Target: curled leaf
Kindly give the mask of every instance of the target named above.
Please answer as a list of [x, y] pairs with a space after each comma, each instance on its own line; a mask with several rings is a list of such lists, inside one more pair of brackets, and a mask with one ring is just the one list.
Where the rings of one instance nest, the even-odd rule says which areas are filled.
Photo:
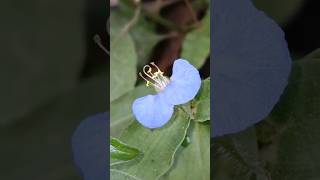
[[140, 154], [140, 151], [137, 149], [126, 144], [115, 138], [111, 137], [110, 142], [110, 154], [111, 158], [119, 160], [121, 160], [125, 161], [130, 160], [134, 158]]

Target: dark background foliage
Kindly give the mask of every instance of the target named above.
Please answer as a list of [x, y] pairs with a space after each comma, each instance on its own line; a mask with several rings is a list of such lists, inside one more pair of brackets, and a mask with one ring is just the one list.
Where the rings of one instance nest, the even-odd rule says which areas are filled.
[[296, 15], [294, 15], [292, 19], [285, 25], [283, 25], [290, 51], [294, 54], [296, 54], [301, 57], [306, 54], [311, 52], [316, 49], [320, 47], [320, 34], [318, 33], [320, 30], [320, 26], [315, 23], [315, 22], [319, 21], [320, 15], [318, 10], [319, 2], [314, 0], [306, 0], [301, 6], [301, 8]]

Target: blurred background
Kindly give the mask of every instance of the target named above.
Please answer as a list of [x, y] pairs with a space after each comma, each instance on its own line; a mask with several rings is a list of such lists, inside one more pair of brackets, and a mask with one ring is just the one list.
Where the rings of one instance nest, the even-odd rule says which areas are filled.
[[260, 122], [239, 133], [211, 139], [211, 179], [220, 180], [313, 180], [320, 179], [320, 154], [320, 138], [319, 133], [320, 123], [320, 111], [319, 107], [320, 101], [320, 63], [319, 59], [320, 55], [320, 27], [316, 22], [320, 21], [319, 2], [312, 0], [252, 0], [257, 8], [263, 10], [266, 14], [277, 22], [284, 30], [289, 49], [293, 60], [292, 71], [289, 79], [289, 83], [282, 96], [279, 102], [272, 111], [269, 116]]
[[0, 174], [0, 180], [64, 180], [81, 179], [72, 162], [71, 137], [75, 129], [85, 117], [101, 112], [107, 111], [108, 94], [107, 79], [107, 66], [108, 56], [93, 40], [94, 34], [100, 34], [103, 44], [108, 45], [106, 26], [108, 14], [107, 8], [108, 2], [101, 0], [71, 0], [67, 1], [57, 0], [33, 0], [27, 1], [5, 0], [0, 2], [1, 21], [0, 48]]
[[[33, 0], [29, 1], [3, 0], [0, 4], [1, 19], [0, 50], [0, 167], [0, 180], [16, 180], [20, 179], [33, 180], [61, 180], [80, 179], [73, 164], [70, 140], [74, 130], [85, 117], [108, 109], [108, 56], [93, 40], [94, 35], [98, 34], [101, 38], [101, 43], [108, 48], [109, 39], [106, 30], [106, 24], [108, 16], [108, 1], [100, 0], [71, 0], [67, 1], [57, 0]], [[280, 24], [285, 32], [289, 47], [294, 60], [299, 59], [308, 53], [320, 47], [320, 26], [316, 26], [320, 17], [318, 2], [314, 0], [254, 0], [257, 7], [263, 10]], [[150, 57], [156, 61], [162, 69], [169, 69], [172, 62], [179, 54], [182, 43], [183, 35], [168, 37], [162, 41], [157, 41]], [[189, 14], [183, 13], [187, 7], [177, 0], [161, 11], [161, 16], [177, 23], [188, 23], [193, 18]], [[209, 75], [209, 60], [201, 67], [201, 73], [204, 78]], [[205, 9], [200, 8], [198, 14], [200, 19], [203, 15]], [[158, 33], [167, 32], [164, 28], [158, 27]], [[145, 0], [146, 3], [153, 0]]]
[[315, 0], [253, 0], [256, 7], [262, 10], [273, 19], [281, 26], [285, 33], [289, 48], [294, 60], [298, 59], [320, 47], [320, 26], [316, 24], [320, 19], [320, 13], [318, 10], [319, 6], [319, 2]]

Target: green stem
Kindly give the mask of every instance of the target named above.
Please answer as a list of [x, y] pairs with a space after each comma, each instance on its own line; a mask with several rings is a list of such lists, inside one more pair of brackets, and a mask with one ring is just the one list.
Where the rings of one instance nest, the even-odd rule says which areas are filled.
[[179, 110], [180, 109], [188, 115], [191, 120], [194, 120], [195, 118], [192, 112], [192, 110], [190, 106], [192, 104], [188, 103], [183, 105], [178, 106]]

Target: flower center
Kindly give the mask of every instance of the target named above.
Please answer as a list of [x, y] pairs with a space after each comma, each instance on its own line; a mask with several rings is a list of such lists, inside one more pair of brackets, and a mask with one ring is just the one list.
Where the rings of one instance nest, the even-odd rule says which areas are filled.
[[[146, 86], [148, 86], [152, 85], [155, 89], [158, 92], [162, 91], [170, 82], [169, 78], [163, 75], [163, 73], [159, 68], [154, 62], [151, 62], [150, 65], [145, 65], [143, 68], [143, 75], [140, 71], [139, 75], [146, 81]], [[153, 72], [153, 68], [151, 67], [155, 67], [156, 68], [156, 72]]]

